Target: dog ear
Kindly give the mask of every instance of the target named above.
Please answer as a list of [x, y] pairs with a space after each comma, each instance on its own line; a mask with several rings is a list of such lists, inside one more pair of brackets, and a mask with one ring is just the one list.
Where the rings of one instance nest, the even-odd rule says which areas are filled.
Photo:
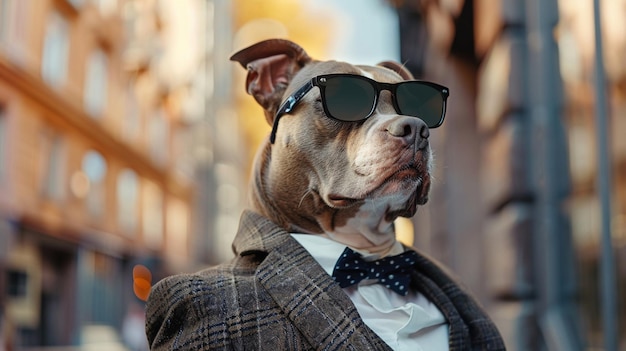
[[230, 60], [239, 62], [242, 66], [248, 70], [246, 81], [246, 89], [265, 110], [267, 119], [270, 124], [278, 107], [281, 102], [284, 91], [294, 75], [307, 64], [312, 61], [304, 49], [289, 40], [281, 39], [269, 39], [255, 44], [239, 51], [231, 56]]
[[403, 79], [408, 80], [413, 80], [414, 78], [411, 72], [403, 65], [397, 62], [393, 61], [384, 61], [379, 63], [376, 65], [381, 66], [390, 69], [395, 72], [399, 74]]

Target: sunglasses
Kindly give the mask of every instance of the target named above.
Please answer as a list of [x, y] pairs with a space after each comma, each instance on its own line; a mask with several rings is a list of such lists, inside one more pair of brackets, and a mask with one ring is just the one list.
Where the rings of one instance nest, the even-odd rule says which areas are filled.
[[437, 128], [443, 123], [446, 109], [446, 101], [449, 95], [448, 88], [432, 82], [414, 80], [395, 83], [382, 83], [360, 75], [346, 74], [329, 74], [314, 77], [286, 99], [279, 107], [275, 117], [269, 142], [274, 143], [279, 119], [282, 115], [290, 113], [302, 98], [315, 86], [319, 87], [324, 111], [327, 117], [346, 122], [356, 122], [364, 120], [372, 115], [377, 105], [380, 92], [386, 90], [391, 92], [393, 105], [397, 113], [422, 119], [429, 128]]

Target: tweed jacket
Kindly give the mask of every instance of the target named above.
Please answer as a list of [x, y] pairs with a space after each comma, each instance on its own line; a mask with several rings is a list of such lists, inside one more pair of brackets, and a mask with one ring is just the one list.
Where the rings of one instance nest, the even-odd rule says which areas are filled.
[[[351, 300], [305, 249], [283, 229], [261, 215], [247, 211], [242, 216], [240, 227], [233, 244], [236, 257], [230, 262], [193, 274], [184, 274], [167, 277], [154, 286], [147, 303], [146, 330], [151, 350], [390, 350], [388, 345], [364, 324]], [[412, 276], [412, 287], [420, 291], [439, 307], [449, 323], [449, 350], [505, 350], [504, 344], [497, 329], [475, 301], [432, 261], [422, 255]]]

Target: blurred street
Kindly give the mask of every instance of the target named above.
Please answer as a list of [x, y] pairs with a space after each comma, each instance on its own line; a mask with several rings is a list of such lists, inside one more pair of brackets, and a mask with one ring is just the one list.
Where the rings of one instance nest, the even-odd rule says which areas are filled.
[[[247, 186], [256, 149], [270, 131], [261, 109], [244, 90], [245, 70], [228, 59], [233, 52], [266, 38], [287, 38], [301, 45], [314, 58], [373, 64], [390, 59], [403, 63], [416, 77], [450, 87], [446, 122], [430, 134], [436, 162], [430, 200], [414, 217], [397, 222], [399, 238], [447, 265], [480, 301], [501, 330], [509, 350], [626, 350], [626, 59], [626, 0], [603, 0], [597, 13], [592, 0], [0, 0], [0, 351], [113, 350], [148, 350], [144, 329], [144, 303], [153, 284], [171, 274], [196, 271], [232, 258], [231, 246], [242, 210], [247, 207]], [[601, 24], [596, 37], [593, 23]]]

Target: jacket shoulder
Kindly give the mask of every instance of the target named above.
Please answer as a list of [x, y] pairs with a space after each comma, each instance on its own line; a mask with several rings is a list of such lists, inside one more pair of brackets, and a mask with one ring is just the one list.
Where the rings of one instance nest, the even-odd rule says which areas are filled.
[[[254, 284], [253, 271], [237, 265], [228, 264], [214, 267], [192, 274], [179, 274], [166, 277], [153, 286], [146, 304], [146, 334], [152, 350], [167, 350], [180, 348], [191, 349], [203, 349], [199, 346], [206, 341], [206, 334], [223, 335], [222, 339], [216, 339], [211, 341], [222, 342], [222, 348], [228, 340], [228, 321], [238, 309], [237, 295], [244, 285]], [[244, 291], [254, 291], [255, 289], [244, 289]], [[221, 347], [217, 344], [210, 347]]]

